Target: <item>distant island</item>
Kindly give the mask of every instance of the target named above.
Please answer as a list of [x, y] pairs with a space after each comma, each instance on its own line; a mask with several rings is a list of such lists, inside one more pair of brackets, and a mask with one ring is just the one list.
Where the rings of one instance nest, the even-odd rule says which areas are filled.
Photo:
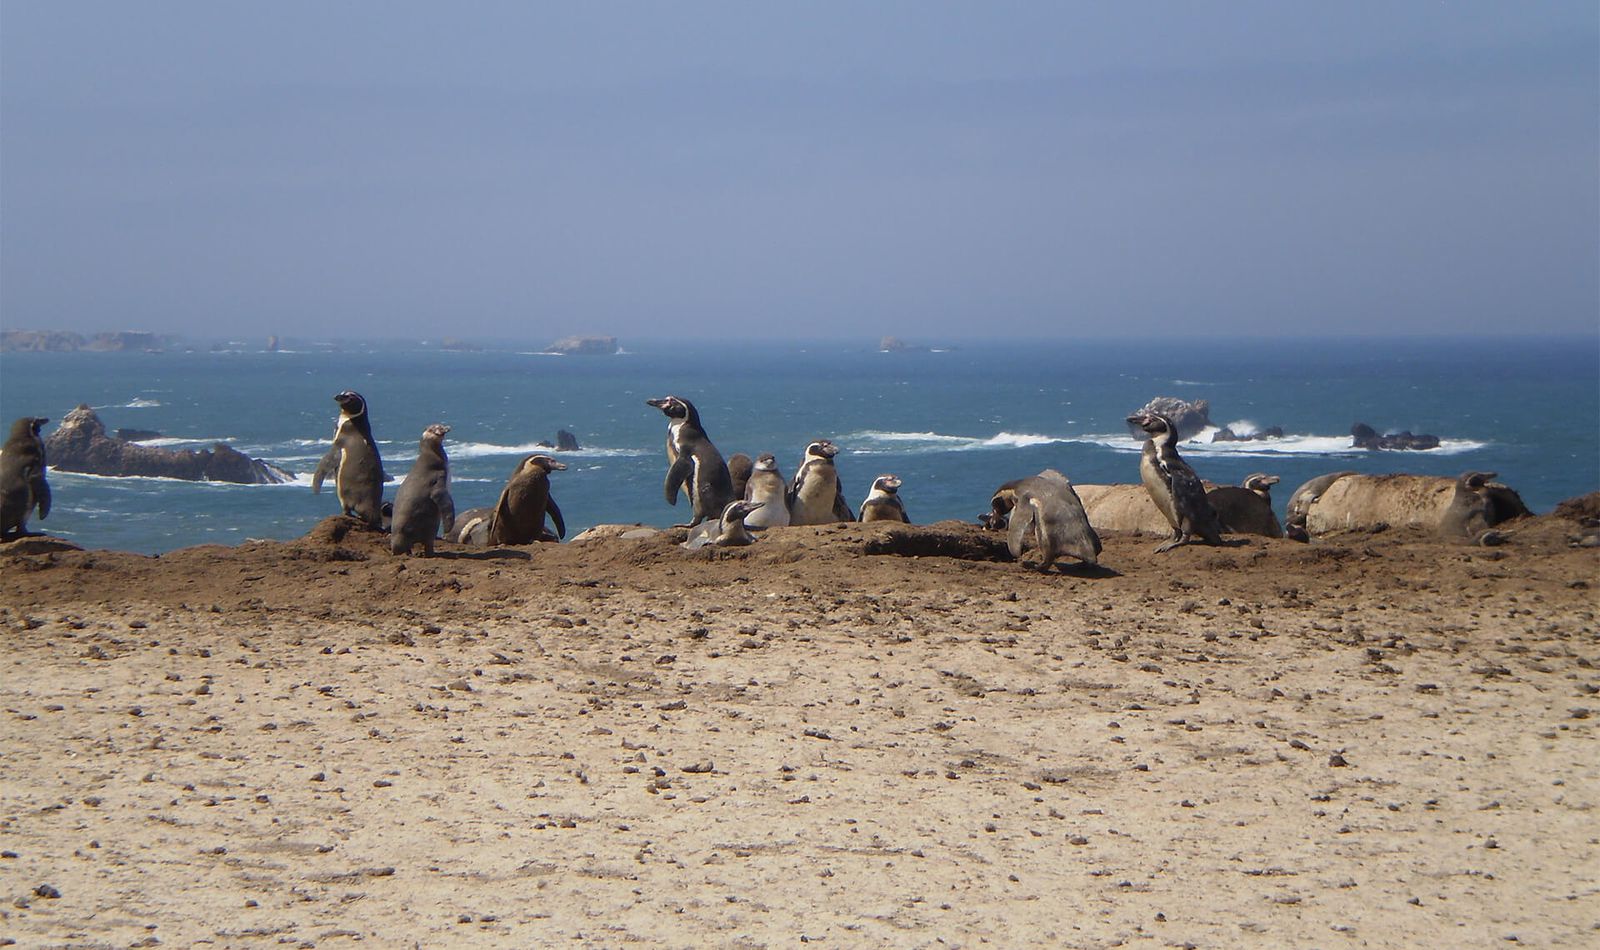
[[553, 354], [570, 355], [613, 355], [619, 352], [620, 347], [617, 338], [612, 336], [569, 336], [556, 341], [548, 346], [544, 352]]
[[69, 331], [35, 330], [0, 330], [0, 352], [161, 352], [173, 341], [173, 337], [142, 331], [116, 331], [96, 333], [88, 337]]
[[884, 353], [895, 352], [930, 352], [930, 347], [912, 344], [906, 342], [895, 336], [885, 336], [880, 340], [879, 351]]

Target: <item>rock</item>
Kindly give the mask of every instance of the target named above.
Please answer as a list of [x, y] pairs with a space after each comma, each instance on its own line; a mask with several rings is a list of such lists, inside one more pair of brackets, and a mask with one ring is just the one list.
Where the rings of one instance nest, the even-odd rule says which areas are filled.
[[104, 425], [88, 405], [81, 405], [67, 414], [45, 443], [51, 467], [63, 471], [118, 477], [136, 476], [176, 478], [193, 481], [216, 481], [247, 484], [280, 484], [294, 480], [291, 472], [263, 461], [249, 458], [223, 443], [217, 443], [209, 450], [181, 450], [154, 448], [107, 435]]
[[1438, 448], [1440, 441], [1438, 437], [1430, 434], [1414, 434], [1408, 431], [1379, 435], [1371, 426], [1357, 421], [1351, 428], [1352, 447], [1370, 450], [1387, 450], [1420, 451]]
[[[1154, 412], [1167, 417], [1175, 426], [1180, 440], [1187, 440], [1213, 424], [1209, 418], [1209, 402], [1205, 400], [1186, 401], [1176, 397], [1160, 396], [1152, 399], [1143, 407], [1135, 412]], [[1146, 433], [1129, 423], [1129, 431], [1140, 443], [1146, 439]]]
[[1552, 514], [1556, 517], [1574, 521], [1585, 527], [1600, 526], [1600, 492], [1592, 492], [1584, 495], [1564, 500], [1557, 504]]
[[82, 551], [82, 547], [70, 541], [44, 535], [23, 537], [9, 542], [0, 542], [0, 556], [10, 556], [33, 555], [69, 551]]
[[620, 349], [617, 338], [612, 336], [569, 336], [556, 341], [548, 346], [545, 352], [566, 355], [615, 355]]
[[554, 444], [548, 440], [541, 440], [536, 443], [537, 447], [561, 451], [578, 451], [580, 446], [576, 436], [564, 429], [559, 429]]
[[929, 352], [929, 347], [909, 344], [895, 336], [884, 336], [880, 341], [879, 352]]
[[80, 351], [121, 352], [131, 351], [146, 352], [161, 352], [172, 338], [148, 332], [122, 331], [97, 333], [86, 340], [81, 334], [65, 331], [9, 330], [0, 332], [0, 352], [71, 352]]
[[1284, 433], [1282, 428], [1278, 426], [1273, 426], [1243, 434], [1236, 433], [1229, 427], [1224, 426], [1212, 434], [1212, 443], [1225, 442], [1256, 441], [1282, 438]]

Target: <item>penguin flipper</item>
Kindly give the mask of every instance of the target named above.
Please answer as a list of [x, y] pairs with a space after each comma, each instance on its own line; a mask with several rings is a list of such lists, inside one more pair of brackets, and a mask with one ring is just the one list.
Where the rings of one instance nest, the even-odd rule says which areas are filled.
[[434, 502], [439, 511], [441, 528], [444, 535], [448, 538], [454, 528], [455, 518], [455, 511], [453, 499], [446, 484], [440, 483], [432, 494]]
[[34, 499], [37, 506], [38, 515], [41, 520], [47, 518], [51, 507], [51, 495], [49, 487], [42, 470], [32, 476]]
[[1036, 513], [1034, 505], [1026, 503], [1018, 503], [1010, 513], [1007, 544], [1014, 559], [1020, 561], [1024, 552], [1024, 542], [1033, 530]]
[[339, 447], [336, 442], [320, 461], [313, 474], [311, 487], [314, 494], [319, 494], [323, 483], [326, 478], [335, 475], [337, 471]]
[[842, 481], [836, 477], [835, 493], [833, 513], [837, 520], [843, 522], [853, 522], [857, 520], [846, 501], [842, 487]]
[[564, 539], [566, 530], [562, 514], [554, 498], [547, 496], [546, 503], [546, 512], [556, 529], [556, 536], [560, 539]]
[[693, 462], [690, 455], [685, 454], [678, 457], [669, 469], [664, 484], [664, 495], [669, 504], [676, 505], [679, 489], [692, 474]]

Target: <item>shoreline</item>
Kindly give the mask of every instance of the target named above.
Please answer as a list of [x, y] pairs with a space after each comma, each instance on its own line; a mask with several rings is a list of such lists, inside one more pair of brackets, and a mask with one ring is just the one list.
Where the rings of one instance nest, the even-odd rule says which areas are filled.
[[[0, 552], [1, 683], [10, 769], [0, 788], [8, 931], [21, 942], [338, 945], [346, 938], [398, 943], [731, 945], [858, 944], [1245, 945], [1491, 943], [1579, 946], [1593, 938], [1600, 857], [1591, 821], [1600, 793], [1594, 726], [1600, 550], [1567, 547], [1578, 523], [1543, 515], [1514, 523], [1499, 548], [1446, 544], [1412, 531], [1351, 534], [1306, 544], [1257, 538], [1154, 555], [1155, 539], [1108, 533], [1101, 569], [1042, 574], [1016, 563], [862, 553], [890, 529], [856, 524], [790, 529], [747, 548], [686, 552], [664, 539], [470, 550], [441, 544], [454, 557], [395, 559], [366, 531], [335, 536], [330, 518], [296, 541], [189, 547], [157, 556], [108, 551]], [[915, 534], [959, 539], [968, 530], [938, 525]]]

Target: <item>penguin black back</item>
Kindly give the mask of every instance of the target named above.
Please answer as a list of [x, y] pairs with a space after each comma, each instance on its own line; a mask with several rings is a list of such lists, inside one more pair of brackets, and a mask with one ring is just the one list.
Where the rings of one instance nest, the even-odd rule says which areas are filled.
[[39, 432], [48, 419], [43, 417], [21, 417], [14, 421], [4, 446], [0, 448], [0, 537], [26, 534], [26, 524], [35, 510], [41, 520], [47, 518], [51, 505], [51, 496], [46, 477], [46, 459], [44, 443]]

